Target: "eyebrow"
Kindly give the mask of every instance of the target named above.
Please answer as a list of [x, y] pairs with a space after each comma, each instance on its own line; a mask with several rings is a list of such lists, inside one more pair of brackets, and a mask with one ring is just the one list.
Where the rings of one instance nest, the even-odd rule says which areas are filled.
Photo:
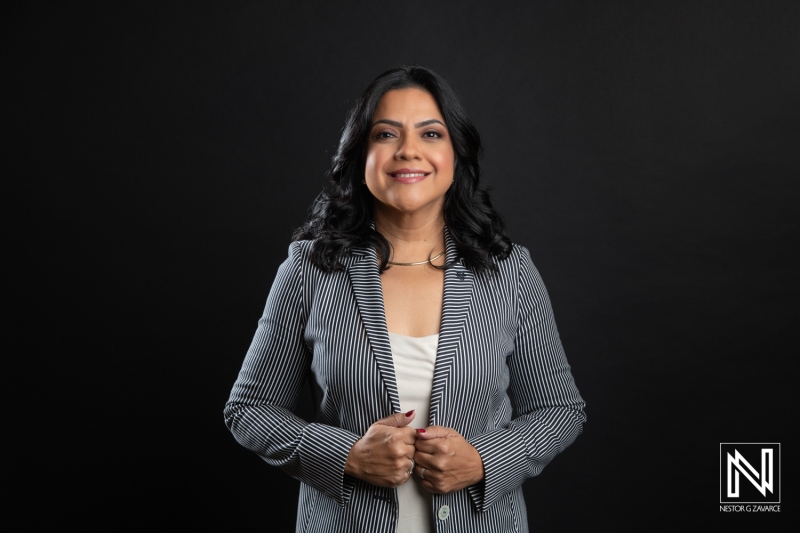
[[[436, 123], [446, 127], [444, 123], [436, 119], [430, 119], [414, 124], [414, 128], [421, 128], [426, 126], [432, 124]], [[403, 127], [402, 123], [395, 121], [386, 119], [382, 119], [374, 122], [373, 127], [378, 124], [382, 123], [390, 125], [401, 128]]]

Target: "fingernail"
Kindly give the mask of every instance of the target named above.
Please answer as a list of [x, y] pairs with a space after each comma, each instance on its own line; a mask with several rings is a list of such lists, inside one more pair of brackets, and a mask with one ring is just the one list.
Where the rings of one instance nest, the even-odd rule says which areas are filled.
[[426, 433], [426, 429], [422, 428], [420, 428], [415, 430], [417, 431], [415, 432], [420, 433]]
[[411, 410], [406, 413], [405, 414], [406, 417], [410, 417], [414, 412], [416, 410]]

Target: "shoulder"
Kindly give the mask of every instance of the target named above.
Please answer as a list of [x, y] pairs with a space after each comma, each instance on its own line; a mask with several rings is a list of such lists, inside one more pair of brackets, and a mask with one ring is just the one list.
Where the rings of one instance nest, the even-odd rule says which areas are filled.
[[314, 242], [313, 240], [298, 240], [290, 243], [288, 247], [288, 256], [284, 263], [285, 267], [292, 271], [294, 275], [302, 280], [306, 281], [322, 273], [312, 260], [312, 253]]
[[339, 259], [340, 268], [336, 268], [332, 272], [328, 272], [318, 267], [313, 258], [315, 253], [319, 253], [320, 249], [315, 248], [321, 244], [315, 239], [299, 240], [291, 242], [288, 249], [288, 260], [294, 264], [304, 268], [315, 269], [320, 274], [332, 274], [345, 269], [355, 261], [359, 260], [365, 256], [370, 256], [371, 250], [364, 248], [354, 248], [344, 251]]
[[512, 250], [509, 256], [518, 262], [532, 262], [530, 252], [527, 248], [521, 245], [516, 243], [512, 243]]
[[288, 257], [290, 261], [300, 264], [303, 263], [310, 263], [310, 257], [314, 241], [312, 240], [298, 240], [290, 243], [288, 249]]
[[546, 289], [538, 270], [532, 260], [530, 251], [524, 246], [517, 244], [512, 244], [512, 249], [506, 258], [496, 260], [497, 271], [480, 277], [484, 283], [493, 287], [497, 290], [510, 295], [522, 293], [544, 293]]
[[339, 261], [340, 267], [329, 270], [319, 267], [319, 251], [315, 249], [316, 240], [300, 240], [291, 242], [288, 248], [288, 256], [284, 263], [285, 268], [292, 271], [294, 276], [307, 288], [314, 288], [320, 283], [327, 283], [347, 277], [347, 272], [351, 265], [366, 254], [358, 250], [348, 251]]
[[535, 270], [529, 250], [525, 247], [516, 243], [512, 243], [511, 251], [508, 256], [502, 259], [497, 259], [495, 264], [498, 266], [500, 277], [505, 277], [518, 278], [522, 270], [531, 269]]

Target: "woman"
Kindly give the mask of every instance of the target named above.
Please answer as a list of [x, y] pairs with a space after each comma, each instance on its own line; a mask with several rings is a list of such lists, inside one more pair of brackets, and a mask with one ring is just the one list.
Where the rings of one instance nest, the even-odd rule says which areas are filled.
[[[445, 528], [449, 531], [528, 531], [521, 485], [573, 441], [582, 429], [584, 404], [574, 384], [558, 336], [547, 294], [525, 248], [511, 244], [479, 180], [480, 139], [452, 89], [435, 73], [419, 66], [388, 70], [371, 83], [349, 115], [330, 173], [334, 190], [318, 199], [309, 221], [297, 234], [277, 275], [264, 312], [225, 411], [226, 423], [240, 443], [301, 481], [296, 531], [425, 532]], [[317, 420], [309, 424], [292, 413], [305, 378], [312, 378], [321, 391]]]

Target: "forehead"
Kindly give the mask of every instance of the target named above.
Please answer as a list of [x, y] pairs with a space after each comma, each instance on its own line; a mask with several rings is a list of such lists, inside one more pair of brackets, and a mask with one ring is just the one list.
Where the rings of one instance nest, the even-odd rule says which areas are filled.
[[381, 98], [375, 110], [374, 120], [391, 118], [398, 120], [407, 117], [416, 119], [420, 118], [424, 119], [435, 118], [444, 122], [441, 112], [435, 99], [429, 92], [418, 88], [404, 88], [387, 91]]

